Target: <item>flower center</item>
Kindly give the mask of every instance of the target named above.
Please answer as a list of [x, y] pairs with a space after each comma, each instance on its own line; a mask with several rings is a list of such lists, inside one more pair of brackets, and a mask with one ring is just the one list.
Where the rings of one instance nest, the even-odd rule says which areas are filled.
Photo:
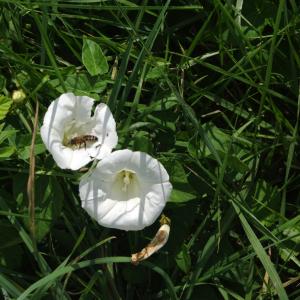
[[140, 187], [137, 175], [134, 171], [128, 170], [122, 170], [117, 173], [117, 174], [113, 182], [111, 195], [113, 199], [119, 199], [125, 201], [129, 200], [130, 199], [135, 198], [140, 196]]
[[133, 178], [133, 176], [134, 174], [129, 171], [125, 170], [123, 170], [121, 175], [123, 178], [123, 184], [122, 191], [127, 192], [128, 187], [130, 184]]

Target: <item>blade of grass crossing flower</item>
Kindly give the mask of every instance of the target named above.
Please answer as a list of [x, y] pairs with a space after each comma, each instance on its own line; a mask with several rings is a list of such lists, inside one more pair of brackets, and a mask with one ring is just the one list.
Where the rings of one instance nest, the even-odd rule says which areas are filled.
[[277, 292], [280, 300], [288, 300], [288, 297], [279, 276], [273, 264], [251, 227], [244, 216], [242, 212], [237, 205], [233, 203], [233, 206], [239, 218], [249, 241], [262, 264], [269, 275], [271, 279], [275, 289]]

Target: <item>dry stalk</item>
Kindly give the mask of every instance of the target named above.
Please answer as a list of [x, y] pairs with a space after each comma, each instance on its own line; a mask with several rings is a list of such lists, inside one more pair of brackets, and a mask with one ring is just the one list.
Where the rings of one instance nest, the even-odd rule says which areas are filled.
[[34, 184], [35, 170], [35, 157], [34, 148], [35, 144], [36, 134], [38, 123], [39, 102], [37, 101], [36, 100], [36, 105], [34, 121], [32, 134], [32, 138], [30, 150], [30, 160], [29, 175], [27, 185], [28, 204], [29, 216], [29, 227], [32, 239], [35, 240], [35, 235], [36, 231], [35, 224], [35, 188]]

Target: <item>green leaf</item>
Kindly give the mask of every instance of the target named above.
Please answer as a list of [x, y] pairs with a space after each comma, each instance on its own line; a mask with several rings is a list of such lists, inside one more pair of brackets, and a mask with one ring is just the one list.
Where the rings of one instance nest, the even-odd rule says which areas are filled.
[[153, 145], [150, 139], [149, 134], [149, 133], [144, 131], [140, 131], [135, 134], [134, 139], [133, 150], [136, 151], [140, 151], [148, 153], [151, 153], [153, 150]]
[[187, 176], [185, 171], [182, 165], [177, 161], [174, 162], [173, 161], [171, 165], [169, 165], [169, 169], [171, 176], [173, 182], [182, 183], [188, 183]]
[[183, 245], [182, 249], [181, 250], [177, 255], [175, 259], [178, 266], [183, 272], [188, 273], [191, 267], [191, 258], [188, 249], [186, 245]]
[[[19, 151], [18, 152], [18, 156], [20, 159], [27, 160], [30, 156], [30, 150], [31, 146], [26, 146]], [[46, 148], [45, 148], [44, 144], [36, 144], [34, 148], [34, 154], [37, 155], [45, 152]]]
[[3, 159], [8, 158], [12, 155], [14, 154], [15, 150], [15, 148], [10, 146], [6, 146], [8, 147], [4, 147], [0, 148], [0, 159]]
[[173, 189], [170, 197], [169, 202], [177, 202], [177, 203], [190, 201], [196, 198], [196, 193], [189, 183], [187, 175], [184, 168], [183, 167], [178, 161], [174, 161], [173, 159], [169, 159], [165, 161], [162, 160], [162, 162], [167, 169], [169, 174], [170, 174], [170, 178], [173, 185]]
[[[203, 132], [214, 148], [218, 153], [223, 152], [223, 153], [227, 153], [228, 151], [228, 147], [230, 143], [232, 137], [228, 135], [217, 127], [211, 123], [207, 123], [203, 125]], [[194, 157], [206, 157], [212, 155], [211, 149], [208, 146], [203, 140], [194, 138], [191, 141], [188, 148], [190, 154]]]
[[182, 202], [186, 202], [194, 199], [197, 197], [194, 194], [187, 192], [175, 189], [173, 189], [170, 197], [169, 202], [175, 202], [179, 203]]
[[3, 128], [5, 124], [3, 123], [1, 124], [0, 125], [0, 144], [4, 142], [5, 140], [10, 138], [16, 135], [17, 131], [14, 129], [11, 128], [13, 127], [7, 126], [3, 131]]
[[241, 161], [238, 157], [232, 155], [228, 155], [228, 166], [232, 167], [234, 170], [242, 174], [247, 172], [249, 169], [248, 165], [247, 165]]
[[4, 119], [10, 108], [13, 102], [12, 102], [11, 98], [7, 97], [2, 95], [1, 97], [0, 95], [0, 120]]
[[29, 84], [31, 77], [29, 73], [24, 70], [20, 71], [16, 76], [16, 80], [19, 86], [27, 86]]
[[88, 39], [84, 38], [83, 42], [82, 55], [82, 59], [83, 63], [88, 71], [92, 76], [98, 75], [100, 74], [101, 75], [107, 73], [109, 68], [106, 58], [103, 53], [99, 45], [93, 41]]
[[107, 85], [107, 81], [105, 80], [101, 80], [103, 81], [99, 81], [94, 84], [91, 88], [91, 92], [97, 93], [98, 94], [102, 93], [105, 89]]
[[[19, 134], [18, 136], [17, 134], [16, 144], [14, 144], [17, 150], [17, 154], [20, 159], [26, 160], [29, 158], [30, 154], [30, 150], [31, 146], [32, 138], [31, 134]], [[40, 136], [37, 136], [36, 141], [36, 143], [34, 147], [34, 154], [37, 155], [41, 154], [41, 153], [45, 152], [46, 149], [42, 141]]]
[[94, 84], [90, 82], [87, 75], [83, 73], [73, 73], [73, 71], [72, 70], [65, 78], [64, 82], [64, 87], [60, 83], [59, 79], [54, 79], [49, 82], [50, 85], [55, 88], [58, 92], [63, 93], [65, 92], [64, 88], [65, 86], [66, 90], [74, 93], [77, 95], [84, 95], [94, 97], [92, 98], [97, 99], [100, 97], [95, 94], [99, 94], [102, 93], [105, 89], [107, 84], [107, 80], [96, 81]]
[[[249, 147], [246, 140], [236, 140], [234, 136], [228, 134], [224, 131], [216, 126], [212, 123], [207, 123], [202, 126], [203, 130], [203, 134], [206, 136], [206, 140], [200, 139], [197, 136], [190, 140], [188, 147], [189, 154], [193, 157], [208, 158], [215, 159], [215, 155], [213, 155], [212, 149], [214, 149], [218, 155], [223, 161], [226, 156], [228, 166], [236, 172], [243, 174], [249, 170], [249, 164], [253, 161], [248, 159], [248, 164], [246, 164], [240, 159], [248, 152], [245, 152]], [[207, 143], [209, 140], [210, 146]]]
[[164, 74], [166, 71], [168, 63], [164, 61], [156, 61], [156, 65], [149, 70], [146, 76], [146, 80], [156, 80], [164, 77]]

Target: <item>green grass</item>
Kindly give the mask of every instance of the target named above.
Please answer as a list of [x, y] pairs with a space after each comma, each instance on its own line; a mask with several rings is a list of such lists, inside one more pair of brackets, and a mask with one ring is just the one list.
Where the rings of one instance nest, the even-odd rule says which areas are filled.
[[[299, 299], [300, 183], [299, 123], [300, 109], [300, 7], [297, 1], [274, 0], [260, 1], [102, 1], [90, 0], [50, 1], [0, 0], [0, 299], [211, 299]], [[154, 235], [159, 226], [158, 222], [139, 232], [128, 232], [103, 228], [90, 218], [81, 207], [77, 186], [83, 173], [59, 169], [44, 146], [38, 129], [35, 142], [35, 165], [30, 154], [36, 105], [39, 101], [38, 127], [42, 125], [43, 116], [51, 102], [65, 91], [90, 96], [109, 105], [117, 122], [119, 141], [117, 148], [145, 151], [160, 160], [168, 171], [174, 190], [164, 212], [171, 220], [171, 232], [167, 245], [146, 261], [134, 267], [130, 262], [130, 255], [144, 247]], [[26, 100], [12, 100], [13, 91], [22, 89], [26, 95]], [[30, 172], [35, 174], [34, 195], [31, 185], [27, 196], [27, 183]], [[29, 230], [34, 220], [35, 231]]]

